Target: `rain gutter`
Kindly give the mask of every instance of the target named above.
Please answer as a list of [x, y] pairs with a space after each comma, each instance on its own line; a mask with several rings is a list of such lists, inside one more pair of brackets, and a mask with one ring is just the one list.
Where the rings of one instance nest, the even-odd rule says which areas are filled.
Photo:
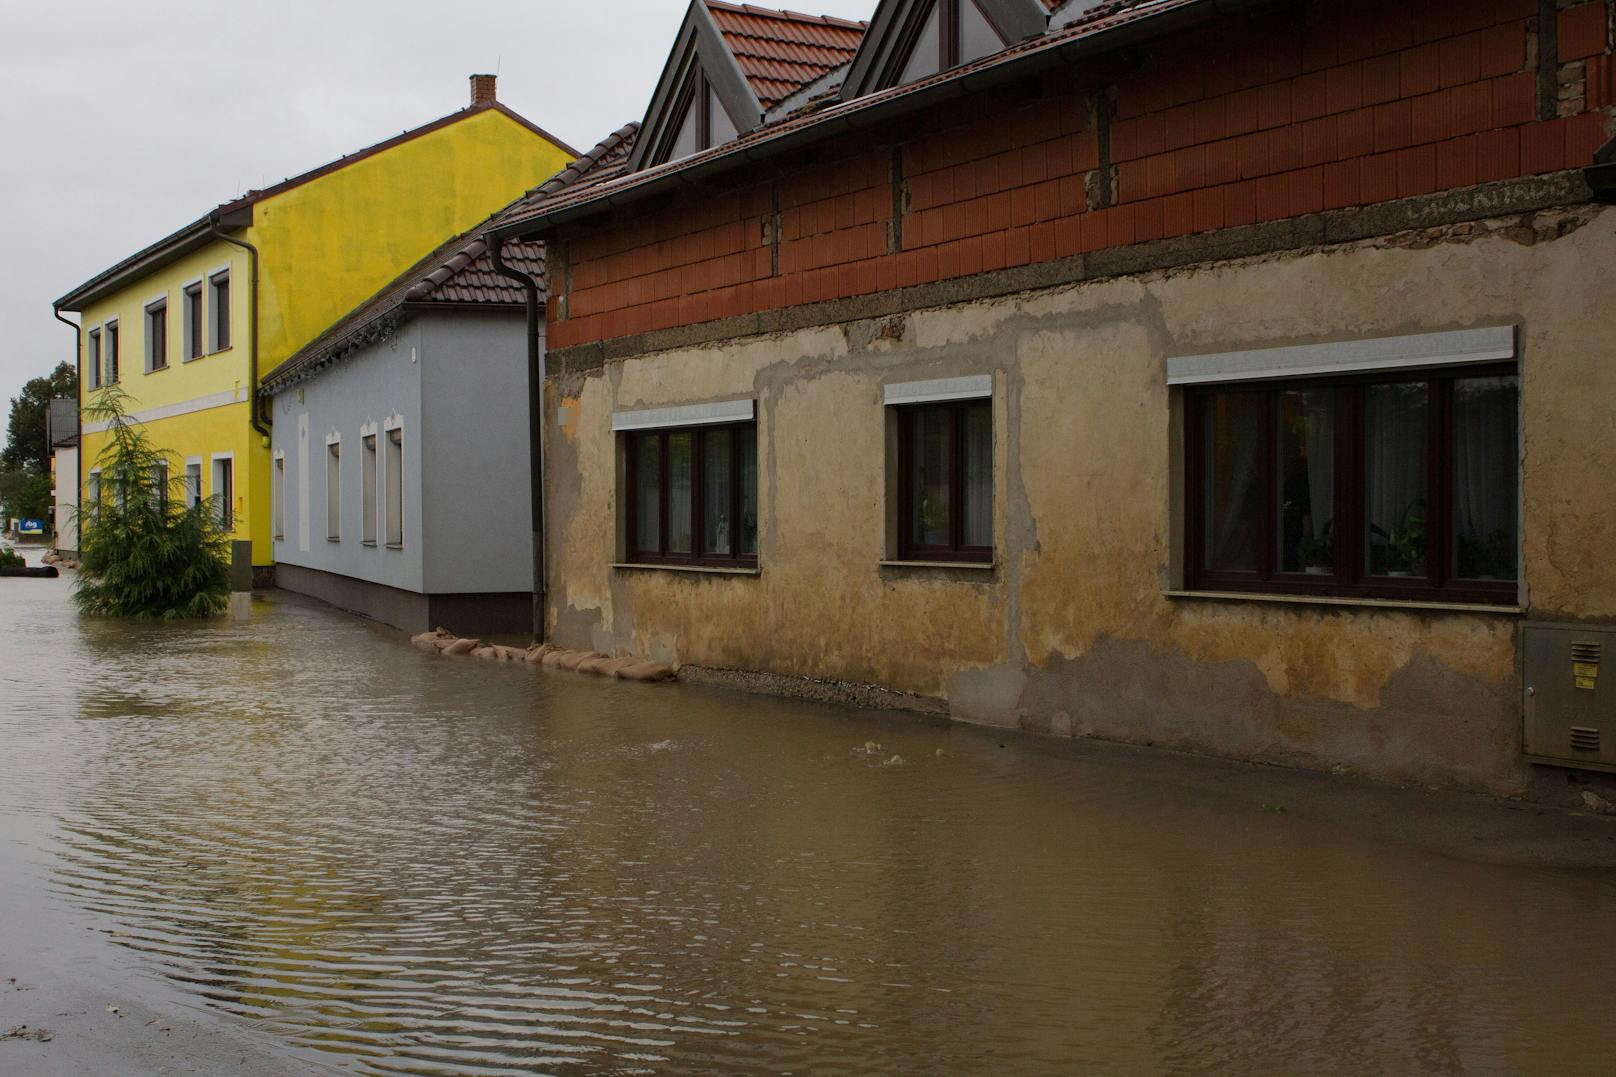
[[529, 451], [533, 573], [532, 642], [543, 643], [545, 636], [546, 557], [544, 508], [545, 436], [544, 398], [545, 364], [542, 336], [542, 314], [538, 283], [533, 277], [506, 264], [502, 257], [502, 237], [491, 236], [488, 242], [492, 265], [496, 272], [518, 283], [525, 296], [528, 382]]
[[248, 346], [250, 371], [249, 390], [249, 414], [251, 425], [265, 440], [265, 446], [269, 444], [271, 432], [261, 417], [261, 402], [258, 390], [259, 352], [259, 253], [256, 247], [248, 241], [231, 236], [224, 229], [221, 212], [216, 210], [208, 219], [211, 235], [224, 242], [242, 248], [248, 253], [249, 267], [248, 295], [249, 309], [249, 335]]
[[486, 234], [490, 241], [535, 235], [568, 222], [641, 201], [670, 188], [694, 185], [749, 163], [763, 161], [840, 134], [859, 132], [917, 112], [980, 94], [998, 86], [1167, 33], [1254, 8], [1273, 5], [1279, 0], [1190, 0], [1176, 8], [1044, 47], [941, 81], [932, 86], [902, 94], [745, 145], [650, 181], [492, 229]]

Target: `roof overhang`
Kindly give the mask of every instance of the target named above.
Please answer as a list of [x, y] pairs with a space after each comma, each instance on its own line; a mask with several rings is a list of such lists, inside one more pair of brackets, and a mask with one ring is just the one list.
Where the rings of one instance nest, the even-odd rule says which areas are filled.
[[485, 233], [492, 239], [537, 237], [557, 227], [639, 202], [671, 190], [697, 185], [840, 135], [863, 131], [1050, 70], [1181, 29], [1191, 28], [1223, 16], [1282, 3], [1288, 0], [1156, 0], [1123, 13], [1117, 20], [1040, 40], [1034, 40], [963, 69], [910, 86], [900, 87], [831, 107], [800, 124], [782, 120], [779, 130], [763, 129], [727, 146], [600, 185], [598, 195], [500, 225]]
[[226, 213], [222, 207], [191, 223], [111, 267], [53, 302], [57, 311], [81, 311], [87, 306], [104, 298], [204, 247], [218, 238], [220, 232], [250, 227], [253, 217], [252, 204], [233, 206]]

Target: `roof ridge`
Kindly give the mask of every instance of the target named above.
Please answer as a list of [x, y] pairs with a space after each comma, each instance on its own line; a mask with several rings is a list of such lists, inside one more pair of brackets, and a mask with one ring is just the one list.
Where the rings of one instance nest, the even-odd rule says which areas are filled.
[[791, 21], [833, 26], [849, 29], [868, 29], [869, 23], [865, 20], [851, 20], [825, 14], [813, 15], [788, 9], [779, 9], [759, 7], [748, 3], [735, 4], [720, 0], [704, 0], [707, 6], [737, 13], [742, 13]]

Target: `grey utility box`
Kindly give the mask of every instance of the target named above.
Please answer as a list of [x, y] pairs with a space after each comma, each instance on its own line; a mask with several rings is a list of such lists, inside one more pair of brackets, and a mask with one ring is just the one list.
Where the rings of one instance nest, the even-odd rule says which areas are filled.
[[[1616, 630], [1569, 625], [1526, 625], [1522, 627], [1524, 659], [1524, 753], [1531, 762], [1616, 772]], [[1604, 670], [1604, 658], [1612, 659], [1612, 670]]]

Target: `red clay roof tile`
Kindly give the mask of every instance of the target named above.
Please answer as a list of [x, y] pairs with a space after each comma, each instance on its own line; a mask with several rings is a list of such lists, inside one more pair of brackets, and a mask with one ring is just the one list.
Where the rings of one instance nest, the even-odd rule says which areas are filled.
[[852, 60], [868, 24], [825, 16], [819, 16], [706, 0], [708, 9], [765, 111], [798, 90]]

